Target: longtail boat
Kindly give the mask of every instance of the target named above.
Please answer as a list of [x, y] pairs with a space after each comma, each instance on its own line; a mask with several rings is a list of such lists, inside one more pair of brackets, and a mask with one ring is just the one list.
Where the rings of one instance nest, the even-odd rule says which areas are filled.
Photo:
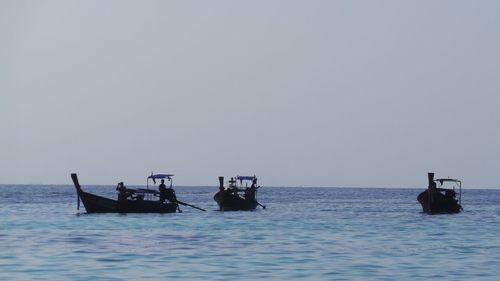
[[[253, 210], [258, 206], [260, 206], [265, 209], [266, 207], [257, 201], [257, 189], [261, 187], [257, 185], [257, 176], [238, 176], [231, 179], [227, 188], [224, 187], [224, 177], [219, 177], [219, 191], [214, 195], [214, 199], [217, 203], [221, 211], [230, 211]], [[251, 186], [247, 187], [250, 180]], [[243, 186], [243, 182], [245, 182], [246, 186]]]
[[[72, 173], [71, 177], [77, 192], [77, 208], [78, 210], [82, 201], [87, 213], [173, 213], [177, 211], [181, 212], [179, 204], [196, 208], [200, 210], [204, 210], [195, 206], [177, 200], [175, 193], [172, 187], [172, 174], [153, 174], [147, 178], [147, 189], [129, 189], [124, 187], [123, 183], [119, 183], [117, 190], [119, 190], [118, 200], [115, 200], [90, 193], [83, 190], [79, 183], [78, 178], [76, 173]], [[149, 181], [151, 180], [156, 183], [156, 179], [167, 179], [170, 183], [170, 187], [166, 189], [166, 193], [161, 193], [157, 190], [149, 189]]]
[[[463, 209], [461, 205], [461, 180], [446, 178], [434, 179], [434, 173], [428, 173], [428, 188], [417, 196], [417, 200], [421, 205], [424, 212], [429, 214], [458, 213]], [[445, 184], [453, 186], [450, 188], [443, 188]], [[436, 187], [439, 182], [440, 187]], [[457, 197], [457, 190], [458, 192], [458, 200]]]

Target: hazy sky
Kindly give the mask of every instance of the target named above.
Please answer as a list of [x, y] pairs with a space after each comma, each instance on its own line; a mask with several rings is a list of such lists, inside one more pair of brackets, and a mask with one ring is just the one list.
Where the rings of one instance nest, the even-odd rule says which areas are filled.
[[438, 176], [461, 177], [465, 187], [500, 187], [500, 1], [268, 1], [0, 1], [0, 183], [40, 183], [71, 184], [69, 173], [78, 171], [82, 184], [114, 184], [118, 181], [141, 185], [151, 171], [176, 173], [175, 183], [181, 185], [218, 185], [218, 175], [257, 174], [262, 185], [426, 187], [427, 171], [435, 171]]

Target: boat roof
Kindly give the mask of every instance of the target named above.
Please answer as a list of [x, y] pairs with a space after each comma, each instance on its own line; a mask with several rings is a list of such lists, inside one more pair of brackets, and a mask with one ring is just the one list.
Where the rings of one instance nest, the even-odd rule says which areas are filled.
[[447, 179], [435, 179], [436, 182], [441, 182], [439, 183], [448, 182], [457, 182], [461, 183], [461, 180], [455, 179], [445, 178]]
[[148, 179], [165, 179], [163, 178], [171, 179], [172, 176], [174, 176], [174, 174], [153, 174], [149, 176]]
[[257, 177], [255, 176], [237, 176], [237, 178], [235, 179], [240, 180], [252, 180]]

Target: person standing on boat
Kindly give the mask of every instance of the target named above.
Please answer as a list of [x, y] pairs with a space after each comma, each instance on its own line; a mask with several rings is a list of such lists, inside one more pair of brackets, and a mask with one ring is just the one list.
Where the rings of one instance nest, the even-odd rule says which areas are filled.
[[257, 187], [256, 188], [257, 178], [254, 178], [252, 181], [251, 187], [245, 189], [244, 197], [248, 200], [255, 200], [255, 196]]
[[176, 199], [175, 192], [171, 187], [167, 188], [165, 184], [163, 178], [159, 186], [160, 198], [160, 203], [164, 203], [166, 201], [164, 200], [169, 200], [171, 202], [176, 202]]
[[160, 199], [160, 203], [161, 203], [165, 202], [167, 191], [167, 189], [163, 179], [162, 178], [160, 185], [159, 184]]

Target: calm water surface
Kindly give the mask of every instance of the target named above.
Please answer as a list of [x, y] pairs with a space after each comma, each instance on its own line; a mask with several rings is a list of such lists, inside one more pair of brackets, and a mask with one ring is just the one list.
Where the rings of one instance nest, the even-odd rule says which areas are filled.
[[[212, 196], [217, 187], [176, 187], [177, 195], [180, 200], [206, 208], [208, 213], [182, 206], [183, 213], [167, 214], [84, 214], [83, 205], [79, 215], [76, 209], [76, 196], [73, 186], [0, 186], [0, 280], [139, 280], [148, 278], [152, 280], [180, 279], [199, 280], [254, 280], [258, 279], [291, 280], [500, 280], [500, 190], [464, 190], [463, 195], [464, 212], [456, 215], [424, 215], [415, 199], [420, 190], [412, 189], [305, 188], [261, 188], [258, 199], [268, 207], [251, 212], [219, 212]], [[86, 190], [115, 198], [114, 186], [86, 186]]]

